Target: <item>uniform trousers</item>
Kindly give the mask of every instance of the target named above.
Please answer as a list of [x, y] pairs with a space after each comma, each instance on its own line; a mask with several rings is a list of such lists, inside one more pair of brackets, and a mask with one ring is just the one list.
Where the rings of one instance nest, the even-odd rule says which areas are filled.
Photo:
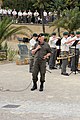
[[46, 68], [46, 60], [38, 59], [35, 60], [34, 58], [33, 70], [32, 74], [32, 78], [33, 82], [37, 82], [38, 80], [38, 74], [40, 71], [40, 82], [45, 82], [45, 78]]
[[[73, 56], [71, 60], [71, 70], [74, 71], [78, 69], [79, 56], [79, 49], [76, 49], [76, 56]], [[72, 50], [75, 54], [75, 48], [72, 48]]]
[[61, 51], [61, 54], [64, 55], [64, 59], [62, 59], [62, 66], [61, 73], [65, 74], [66, 72], [66, 68], [68, 64], [68, 58], [66, 56], [68, 55], [68, 51]]
[[55, 48], [51, 48], [52, 52], [51, 56], [50, 57], [49, 64], [49, 68], [54, 68], [56, 63], [57, 53], [57, 49]]
[[29, 55], [30, 56], [29, 67], [29, 72], [31, 72], [32, 74], [33, 69], [34, 57], [31, 52], [31, 49]]

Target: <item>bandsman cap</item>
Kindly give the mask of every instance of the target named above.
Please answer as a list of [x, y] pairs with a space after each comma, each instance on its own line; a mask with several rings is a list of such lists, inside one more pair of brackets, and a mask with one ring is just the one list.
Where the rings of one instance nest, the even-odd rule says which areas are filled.
[[63, 35], [68, 35], [69, 33], [68, 32], [64, 32]]

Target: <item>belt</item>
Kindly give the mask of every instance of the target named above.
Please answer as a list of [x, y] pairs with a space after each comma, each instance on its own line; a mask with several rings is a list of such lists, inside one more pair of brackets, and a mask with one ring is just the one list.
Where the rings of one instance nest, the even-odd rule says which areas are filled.
[[53, 49], [57, 49], [52, 47], [51, 47]]
[[[75, 50], [79, 50], [79, 48], [76, 48], [77, 49]], [[71, 49], [75, 49], [75, 48], [69, 48]]]

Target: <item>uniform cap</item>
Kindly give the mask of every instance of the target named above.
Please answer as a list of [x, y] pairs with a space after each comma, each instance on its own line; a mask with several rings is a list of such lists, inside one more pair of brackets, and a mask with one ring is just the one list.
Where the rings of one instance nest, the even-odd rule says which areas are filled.
[[70, 34], [74, 35], [74, 31], [73, 30]]
[[35, 33], [34, 32], [33, 37], [36, 37], [39, 36]]
[[76, 34], [80, 34], [80, 31], [77, 31]]
[[54, 32], [50, 35], [56, 35], [56, 33]]
[[39, 37], [44, 36], [44, 35], [45, 34], [41, 33], [37, 36]]
[[69, 33], [68, 32], [64, 32], [63, 35], [68, 35]]

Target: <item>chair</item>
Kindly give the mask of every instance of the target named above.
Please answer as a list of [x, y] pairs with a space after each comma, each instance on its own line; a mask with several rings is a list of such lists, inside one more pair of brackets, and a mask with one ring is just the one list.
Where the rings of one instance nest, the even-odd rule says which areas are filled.
[[23, 44], [18, 44], [19, 50], [20, 59], [23, 61], [26, 59], [24, 58], [29, 58], [29, 51], [27, 45]]
[[23, 42], [23, 39], [19, 37], [17, 37], [17, 39], [19, 42]]

